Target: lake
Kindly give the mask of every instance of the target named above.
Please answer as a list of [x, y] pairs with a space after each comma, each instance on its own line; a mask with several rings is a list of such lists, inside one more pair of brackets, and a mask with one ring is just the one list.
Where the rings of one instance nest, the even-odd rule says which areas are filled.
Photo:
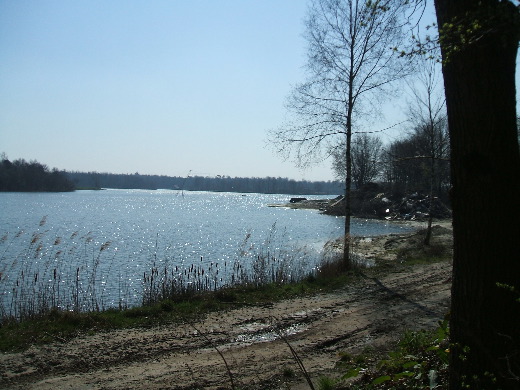
[[[323, 246], [328, 240], [341, 237], [344, 226], [344, 218], [324, 215], [315, 210], [297, 210], [281, 207], [271, 208], [268, 204], [287, 203], [291, 195], [194, 192], [163, 190], [104, 190], [100, 191], [78, 191], [70, 193], [0, 193], [0, 315], [19, 314], [22, 306], [47, 305], [79, 309], [131, 306], [142, 303], [143, 295], [151, 276], [164, 272], [186, 277], [203, 273], [206, 286], [217, 288], [230, 283], [231, 279], [253, 267], [252, 262], [261, 256], [283, 261], [286, 274], [293, 278], [309, 273], [317, 266]], [[405, 227], [379, 221], [353, 219], [352, 234], [367, 236], [404, 231]], [[317, 200], [320, 196], [306, 196]]]

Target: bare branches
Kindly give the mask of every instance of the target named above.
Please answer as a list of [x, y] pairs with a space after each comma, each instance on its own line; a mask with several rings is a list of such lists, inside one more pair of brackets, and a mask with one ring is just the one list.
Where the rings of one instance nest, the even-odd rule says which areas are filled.
[[402, 122], [395, 123], [385, 128], [376, 130], [358, 131], [357, 131], [353, 133], [360, 134], [364, 133], [369, 134], [382, 133], [398, 126], [404, 123], [406, 121], [400, 121]]
[[[346, 268], [350, 268], [349, 253], [350, 215], [350, 192], [352, 177], [351, 140], [354, 129], [366, 119], [361, 113], [361, 109], [372, 100], [381, 101], [386, 88], [394, 82], [408, 75], [411, 63], [404, 60], [391, 48], [399, 45], [404, 41], [405, 11], [410, 5], [409, 0], [312, 0], [306, 23], [306, 38], [309, 44], [307, 61], [308, 81], [293, 90], [287, 106], [291, 114], [297, 119], [271, 133], [271, 142], [276, 145], [277, 151], [287, 158], [292, 155], [298, 166], [305, 166], [322, 157], [325, 151], [331, 153], [339, 143], [344, 145], [345, 169], [345, 232], [344, 255]], [[381, 103], [375, 110], [381, 110]]]
[[190, 323], [190, 326], [198, 333], [214, 348], [221, 358], [225, 365], [227, 374], [228, 374], [230, 380], [231, 388], [235, 390], [236, 388], [234, 381], [233, 375], [227, 361], [224, 356], [223, 354], [206, 334], [198, 330], [193, 323]]
[[[351, 148], [352, 180], [358, 188], [369, 182], [374, 181], [380, 174], [381, 155], [383, 148], [382, 140], [377, 136], [370, 135], [367, 133], [362, 133], [353, 137]], [[345, 152], [345, 144], [341, 144], [331, 151], [333, 158], [333, 167], [336, 177], [345, 180], [346, 165]]]
[[[278, 336], [288, 347], [295, 361], [300, 369], [306, 380], [308, 385], [311, 390], [316, 390], [311, 379], [310, 375], [306, 369], [304, 364], [302, 360], [287, 338], [283, 329], [279, 326], [275, 324], [274, 328]], [[271, 317], [272, 322], [280, 322], [277, 318]]]
[[[300, 166], [305, 166], [323, 158], [330, 146], [338, 143], [350, 136], [366, 119], [361, 109], [376, 98], [380, 102], [386, 88], [400, 79], [409, 75], [411, 68], [411, 62], [402, 58], [391, 47], [400, 46], [405, 40], [406, 10], [412, 6], [408, 0], [385, 0], [375, 1], [353, 0], [312, 0], [305, 24], [305, 35], [308, 45], [306, 69], [308, 78], [305, 82], [295, 87], [287, 100], [286, 107], [291, 118], [288, 122], [279, 128], [268, 133], [269, 141], [284, 158], [291, 158]], [[370, 112], [371, 116], [378, 113]]]

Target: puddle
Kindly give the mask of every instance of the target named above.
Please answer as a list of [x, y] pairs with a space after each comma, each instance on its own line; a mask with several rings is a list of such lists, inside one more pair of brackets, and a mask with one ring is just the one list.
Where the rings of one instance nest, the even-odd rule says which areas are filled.
[[[308, 329], [308, 323], [312, 322], [312, 319], [325, 310], [321, 307], [310, 310], [302, 310], [294, 313], [286, 318], [277, 320], [270, 321], [262, 319], [253, 319], [237, 324], [240, 333], [235, 339], [236, 342], [247, 344], [263, 342], [269, 342], [280, 339], [280, 332], [285, 336], [290, 336], [304, 331]], [[285, 327], [283, 323], [293, 323]], [[277, 324], [280, 326], [275, 326]]]
[[[274, 341], [280, 338], [280, 332], [285, 336], [290, 336], [301, 332], [307, 329], [307, 326], [304, 324], [295, 324], [280, 330], [275, 330], [270, 326], [266, 324], [258, 324], [264, 326], [264, 329], [267, 328], [266, 331], [260, 331], [253, 333], [246, 334], [242, 334], [238, 335], [235, 341], [241, 343], [250, 344], [264, 342], [269, 342]], [[252, 323], [251, 326], [252, 326], [256, 323]]]
[[255, 322], [249, 322], [251, 323], [246, 323], [241, 325], [239, 328], [244, 331], [249, 333], [253, 332], [257, 332], [270, 327], [271, 325], [267, 323]]
[[376, 263], [375, 259], [370, 257], [366, 257], [362, 254], [357, 253], [353, 252], [351, 256], [351, 259], [353, 263], [359, 266], [367, 268], [373, 267], [377, 264]]

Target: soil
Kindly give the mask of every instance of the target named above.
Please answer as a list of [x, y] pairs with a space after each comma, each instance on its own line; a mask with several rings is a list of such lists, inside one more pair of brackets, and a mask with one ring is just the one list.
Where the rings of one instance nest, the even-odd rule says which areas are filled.
[[[320, 293], [261, 306], [249, 306], [210, 314], [196, 324], [174, 324], [145, 329], [120, 330], [81, 336], [69, 341], [56, 341], [50, 344], [34, 346], [23, 352], [0, 354], [0, 389], [219, 389], [232, 388], [230, 372], [236, 389], [309, 389], [288, 345], [292, 347], [315, 383], [320, 375], [339, 377], [342, 373], [334, 368], [340, 352], [359, 353], [369, 350], [381, 356], [392, 348], [404, 331], [434, 328], [448, 311], [451, 281], [451, 261], [427, 262], [419, 264], [401, 263], [400, 257], [411, 251], [421, 251], [421, 233], [413, 233], [372, 238], [358, 238], [354, 245], [356, 254], [377, 260], [378, 267], [363, 270], [350, 286], [328, 293]], [[431, 247], [444, 248], [451, 242], [450, 223], [444, 223], [435, 228]]]

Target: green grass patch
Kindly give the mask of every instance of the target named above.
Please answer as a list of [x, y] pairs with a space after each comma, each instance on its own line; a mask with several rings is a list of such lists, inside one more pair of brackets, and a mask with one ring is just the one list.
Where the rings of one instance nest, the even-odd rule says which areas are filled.
[[426, 389], [430, 388], [441, 389], [447, 388], [448, 363], [449, 359], [448, 321], [444, 320], [436, 330], [406, 331], [393, 350], [382, 359], [377, 357], [372, 353], [363, 353], [358, 355], [342, 354], [337, 366], [345, 374], [341, 377], [342, 381], [352, 378], [357, 378], [353, 383], [342, 385], [341, 389], [357, 390], [362, 389]]

